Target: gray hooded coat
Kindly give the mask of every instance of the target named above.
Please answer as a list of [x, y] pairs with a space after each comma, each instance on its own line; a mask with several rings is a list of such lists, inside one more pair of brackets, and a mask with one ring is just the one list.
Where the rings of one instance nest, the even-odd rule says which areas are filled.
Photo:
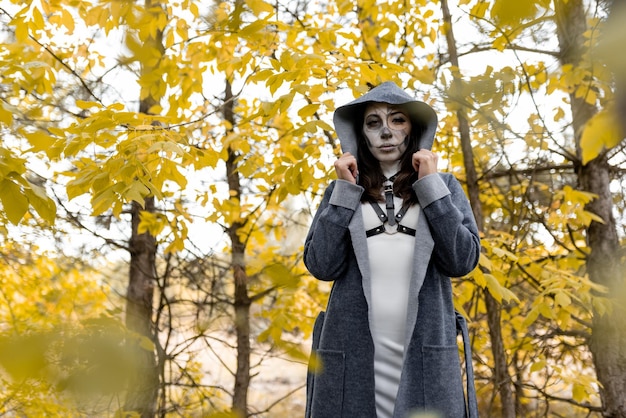
[[[468, 274], [477, 264], [480, 251], [479, 235], [468, 201], [458, 181], [450, 174], [433, 174], [422, 178], [413, 184], [421, 212], [418, 220], [409, 300], [419, 301], [408, 306], [406, 339], [402, 373], [393, 418], [406, 418], [416, 412], [435, 412], [446, 418], [477, 417], [470, 348], [467, 342], [467, 331], [464, 319], [454, 311], [450, 278]], [[367, 244], [360, 199], [363, 192], [363, 187], [339, 179], [328, 186], [305, 241], [304, 262], [311, 274], [319, 280], [334, 281], [326, 311], [320, 314], [314, 325], [312, 358], [319, 360], [310, 363], [312, 371], [307, 376], [306, 418], [375, 418], [374, 347], [368, 321], [371, 298], [371, 281]], [[421, 125], [423, 132], [418, 147], [428, 149], [432, 147], [437, 124], [436, 114], [427, 104], [415, 100], [392, 82], [385, 82], [354, 101], [337, 109], [334, 115], [334, 124], [344, 151], [357, 155], [358, 141], [352, 115], [364, 111], [364, 103], [381, 102], [408, 105], [413, 126]], [[467, 398], [465, 397], [457, 341], [457, 332], [463, 334], [467, 379]]]

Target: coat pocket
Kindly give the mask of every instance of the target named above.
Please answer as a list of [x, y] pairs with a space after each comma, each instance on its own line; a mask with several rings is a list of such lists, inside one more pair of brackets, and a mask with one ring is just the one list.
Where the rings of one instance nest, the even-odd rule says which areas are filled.
[[461, 418], [466, 415], [465, 408], [465, 401], [458, 348], [455, 344], [454, 346], [423, 346], [423, 372], [424, 398], [426, 410], [435, 411], [445, 418]]
[[343, 351], [325, 350], [319, 349], [317, 352], [318, 367], [314, 374], [313, 378], [311, 406], [310, 412], [312, 418], [336, 418], [341, 417], [343, 404], [345, 361], [345, 355]]

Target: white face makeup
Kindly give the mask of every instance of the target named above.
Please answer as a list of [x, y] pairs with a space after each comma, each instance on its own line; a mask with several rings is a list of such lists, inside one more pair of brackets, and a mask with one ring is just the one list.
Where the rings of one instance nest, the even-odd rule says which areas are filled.
[[369, 149], [373, 156], [382, 163], [398, 161], [407, 149], [407, 142], [405, 140], [411, 131], [411, 122], [409, 116], [397, 107], [386, 103], [371, 103], [366, 107], [364, 117], [363, 132]]

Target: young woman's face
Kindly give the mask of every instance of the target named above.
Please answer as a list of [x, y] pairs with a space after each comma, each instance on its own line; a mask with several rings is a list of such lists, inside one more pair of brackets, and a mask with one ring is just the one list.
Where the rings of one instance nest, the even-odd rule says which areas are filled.
[[408, 137], [411, 131], [411, 122], [409, 117], [406, 113], [396, 106], [385, 103], [371, 103], [366, 107], [364, 117], [363, 132], [368, 147], [373, 156], [381, 162], [390, 162], [400, 160], [407, 148], [408, 141]]

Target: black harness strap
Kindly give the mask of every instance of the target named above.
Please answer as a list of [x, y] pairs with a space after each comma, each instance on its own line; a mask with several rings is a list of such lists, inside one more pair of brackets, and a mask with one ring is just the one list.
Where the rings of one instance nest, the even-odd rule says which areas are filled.
[[388, 223], [391, 227], [397, 225], [396, 232], [400, 232], [408, 235], [415, 236], [416, 232], [414, 229], [401, 225], [400, 223], [411, 204], [405, 203], [394, 217], [394, 208], [393, 183], [399, 174], [395, 174], [389, 178], [384, 178], [383, 184], [384, 183], [385, 204], [386, 214], [376, 202], [370, 202], [370, 204], [376, 213], [381, 222], [381, 225], [366, 231], [366, 235], [368, 238], [386, 232], [384, 223]]
[[400, 232], [411, 236], [415, 236], [416, 234], [416, 230], [405, 226], [400, 224], [398, 224], [398, 232]]
[[384, 190], [386, 205], [387, 214], [386, 219], [391, 227], [396, 224], [394, 213], [394, 209], [393, 192], [392, 184], [387, 184]]
[[[371, 229], [366, 231], [367, 238], [386, 232], [385, 228], [384, 223], [388, 221], [388, 215], [384, 213], [380, 206], [374, 202], [369, 203], [377, 214], [379, 219], [381, 220], [382, 224], [377, 227]], [[399, 232], [413, 236], [415, 236], [416, 232], [415, 229], [410, 228], [400, 224], [401, 221], [410, 206], [410, 203], [405, 203], [397, 214], [393, 217], [397, 223], [397, 232]], [[393, 226], [396, 223], [392, 224], [390, 221], [389, 225]]]

